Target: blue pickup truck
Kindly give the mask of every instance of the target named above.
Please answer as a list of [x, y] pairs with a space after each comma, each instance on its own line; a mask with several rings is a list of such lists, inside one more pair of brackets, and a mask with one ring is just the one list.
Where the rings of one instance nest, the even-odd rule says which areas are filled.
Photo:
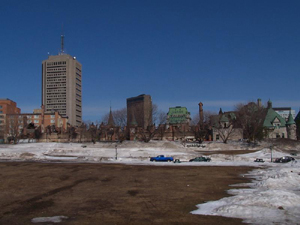
[[157, 162], [155, 161], [160, 162], [170, 162], [174, 160], [173, 157], [166, 157], [163, 155], [159, 155], [156, 157], [151, 157], [150, 160], [152, 162]]

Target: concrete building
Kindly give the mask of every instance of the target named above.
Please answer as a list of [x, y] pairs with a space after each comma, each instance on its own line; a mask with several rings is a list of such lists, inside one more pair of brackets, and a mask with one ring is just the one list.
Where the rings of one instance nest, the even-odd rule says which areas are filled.
[[71, 125], [75, 126], [79, 126], [82, 122], [82, 66], [76, 59], [76, 57], [63, 53], [63, 46], [61, 54], [53, 56], [49, 56], [48, 59], [42, 62], [42, 103], [45, 107], [45, 113], [52, 113], [56, 111], [59, 112], [60, 115], [68, 117], [68, 121]]
[[136, 97], [128, 98], [127, 101], [127, 125], [128, 129], [133, 124], [146, 130], [148, 126], [152, 125], [152, 102], [151, 97], [152, 96], [143, 94]]

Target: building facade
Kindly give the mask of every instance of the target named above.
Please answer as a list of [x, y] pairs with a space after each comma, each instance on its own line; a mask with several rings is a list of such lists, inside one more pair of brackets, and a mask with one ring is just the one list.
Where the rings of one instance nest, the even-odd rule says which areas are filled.
[[19, 114], [21, 113], [21, 109], [17, 107], [17, 103], [7, 98], [5, 99], [0, 99], [0, 138], [1, 142], [3, 142], [7, 135], [7, 115], [10, 114]]
[[143, 94], [136, 97], [128, 98], [127, 101], [127, 127], [129, 128], [133, 123], [137, 125], [138, 127], [142, 127], [143, 129], [147, 129], [148, 126], [152, 125], [152, 102], [151, 97], [152, 96]]
[[291, 114], [293, 119], [295, 119], [296, 115], [295, 110], [291, 109], [291, 107], [277, 107], [272, 109], [277, 113], [283, 118], [287, 121], [288, 121], [289, 117], [290, 113]]
[[82, 122], [82, 66], [76, 59], [76, 57], [73, 57], [67, 54], [62, 54], [54, 56], [49, 56], [48, 59], [42, 62], [42, 103], [45, 107], [45, 113], [52, 113], [57, 111], [62, 117], [67, 116], [70, 124], [74, 126], [79, 126]]

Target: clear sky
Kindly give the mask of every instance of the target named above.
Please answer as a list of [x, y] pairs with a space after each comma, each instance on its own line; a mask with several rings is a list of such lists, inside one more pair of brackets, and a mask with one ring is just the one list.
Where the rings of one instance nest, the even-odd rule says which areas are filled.
[[68, 54], [75, 56], [82, 65], [83, 93], [83, 120], [101, 120], [102, 116], [109, 111], [110, 103], [113, 110], [125, 107], [127, 98], [143, 94], [151, 94], [153, 103], [166, 113], [169, 107], [186, 106], [193, 116], [198, 110], [198, 102], [203, 102], [205, 110], [218, 111], [221, 106], [223, 111], [232, 110], [237, 103], [260, 99], [265, 102], [271, 99], [275, 107], [291, 107], [298, 112], [300, 105], [299, 85], [300, 81], [300, 1], [254, 0], [124, 0], [89, 1], [31, 0], [26, 1], [2, 0], [0, 7], [0, 16], [1, 26], [0, 41], [1, 49], [0, 53], [1, 79], [0, 98], [9, 98], [16, 101], [22, 112], [30, 112], [41, 105], [41, 63], [51, 55], [57, 55], [60, 49], [60, 37], [63, 27], [65, 38], [65, 49]]

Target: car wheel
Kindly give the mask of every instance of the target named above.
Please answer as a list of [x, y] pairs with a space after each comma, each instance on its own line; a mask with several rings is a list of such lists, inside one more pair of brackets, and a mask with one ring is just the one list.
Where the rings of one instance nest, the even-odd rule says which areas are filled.
[[153, 160], [153, 162], [156, 162], [156, 160]]

